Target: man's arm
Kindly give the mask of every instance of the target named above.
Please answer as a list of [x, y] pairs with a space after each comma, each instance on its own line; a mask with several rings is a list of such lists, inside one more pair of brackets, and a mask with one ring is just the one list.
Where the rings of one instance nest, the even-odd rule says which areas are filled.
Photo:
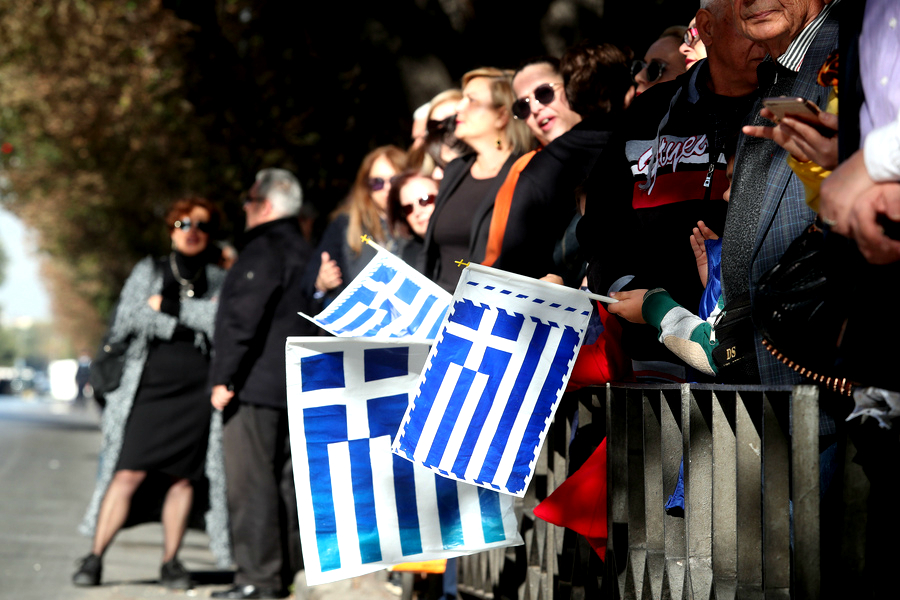
[[855, 240], [868, 261], [874, 264], [886, 264], [898, 260], [897, 242], [886, 236], [877, 221], [878, 215], [885, 215], [891, 220], [900, 221], [900, 211], [896, 207], [896, 191], [891, 182], [900, 181], [900, 116], [897, 120], [870, 133], [863, 148], [856, 152], [836, 169], [824, 182], [821, 189], [821, 214], [823, 221], [831, 226], [834, 231]]

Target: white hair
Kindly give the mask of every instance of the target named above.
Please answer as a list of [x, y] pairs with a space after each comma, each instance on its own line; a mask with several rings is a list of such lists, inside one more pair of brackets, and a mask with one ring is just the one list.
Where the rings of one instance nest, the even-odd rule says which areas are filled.
[[700, 0], [700, 8], [708, 11], [718, 18], [721, 18], [725, 9], [726, 0]]
[[271, 202], [274, 216], [278, 218], [297, 216], [302, 206], [302, 191], [298, 180], [292, 173], [284, 169], [270, 168], [259, 171], [256, 176], [256, 181], [258, 185], [258, 193], [260, 197], [267, 199]]

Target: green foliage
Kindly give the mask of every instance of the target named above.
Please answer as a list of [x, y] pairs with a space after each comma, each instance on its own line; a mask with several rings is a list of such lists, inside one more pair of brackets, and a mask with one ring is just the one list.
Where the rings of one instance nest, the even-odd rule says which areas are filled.
[[8, 258], [1, 239], [0, 239], [0, 286], [2, 286], [4, 281], [5, 281], [6, 269], [8, 262]]

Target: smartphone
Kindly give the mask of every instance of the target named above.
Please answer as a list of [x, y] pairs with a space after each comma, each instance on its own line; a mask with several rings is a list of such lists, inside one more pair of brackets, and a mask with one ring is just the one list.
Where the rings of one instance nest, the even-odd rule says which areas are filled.
[[788, 97], [782, 96], [764, 98], [762, 102], [764, 107], [767, 108], [774, 113], [776, 122], [787, 116], [791, 117], [808, 124], [814, 128], [821, 134], [826, 137], [832, 137], [838, 132], [826, 127], [819, 122], [818, 116], [821, 111], [815, 103], [807, 99], [800, 97]]
[[815, 103], [801, 97], [783, 97], [771, 97], [763, 99], [763, 106], [772, 111], [778, 119], [790, 116], [799, 120], [817, 122], [820, 110]]

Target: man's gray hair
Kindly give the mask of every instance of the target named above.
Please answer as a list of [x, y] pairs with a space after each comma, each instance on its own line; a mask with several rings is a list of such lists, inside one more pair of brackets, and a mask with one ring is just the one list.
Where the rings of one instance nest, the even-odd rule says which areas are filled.
[[257, 191], [260, 198], [268, 199], [272, 204], [274, 215], [279, 218], [297, 216], [302, 206], [302, 191], [298, 180], [292, 173], [284, 169], [274, 168], [260, 170], [256, 175]]
[[712, 13], [716, 18], [721, 18], [726, 7], [727, 0], [700, 0], [700, 8], [705, 9]]

